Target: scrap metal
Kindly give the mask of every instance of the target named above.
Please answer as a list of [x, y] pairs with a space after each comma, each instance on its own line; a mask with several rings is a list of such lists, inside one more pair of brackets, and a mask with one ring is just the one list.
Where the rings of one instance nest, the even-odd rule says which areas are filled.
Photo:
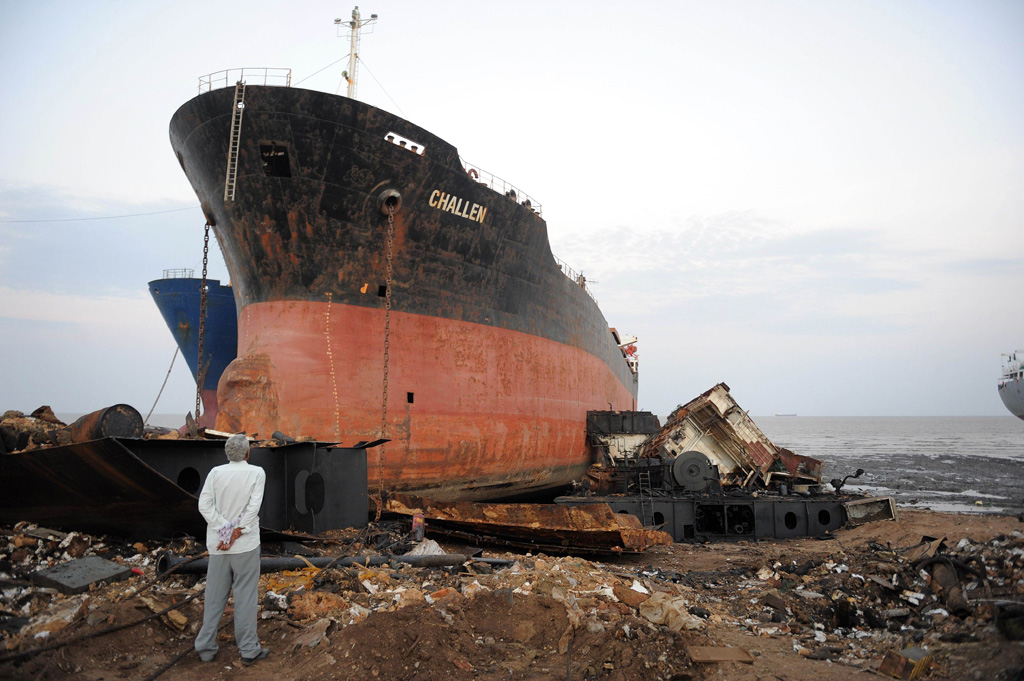
[[730, 395], [728, 385], [721, 383], [674, 411], [663, 428], [650, 412], [593, 411], [588, 413], [588, 438], [595, 463], [580, 484], [577, 494], [556, 498], [556, 504], [575, 507], [600, 501], [618, 514], [635, 516], [644, 527], [664, 528], [677, 542], [818, 536], [835, 530], [847, 523], [856, 524], [882, 519], [896, 519], [896, 508], [891, 498], [862, 498], [837, 493], [848, 478], [859, 476], [864, 471], [833, 482], [836, 493], [826, 492], [822, 483], [822, 461], [796, 454], [771, 442]]
[[678, 456], [697, 451], [706, 456], [711, 465], [717, 466], [719, 478], [723, 486], [737, 485], [748, 486], [757, 478], [763, 486], [787, 481], [791, 484], [820, 485], [822, 478], [822, 461], [799, 455], [773, 444], [731, 396], [728, 384], [720, 383], [673, 412], [660, 432], [645, 442], [640, 456]]
[[[198, 511], [198, 495], [210, 469], [225, 462], [223, 440], [154, 440], [106, 438], [97, 440], [0, 456], [0, 522], [14, 523], [25, 520], [63, 528], [144, 539], [187, 533], [205, 537], [206, 523]], [[316, 532], [347, 527], [358, 527], [367, 524], [366, 452], [362, 447], [344, 448], [317, 442], [300, 442], [278, 447], [252, 447], [249, 460], [266, 471], [267, 482], [260, 514], [262, 532], [284, 531]]]
[[587, 549], [618, 552], [641, 552], [652, 546], [672, 544], [672, 538], [664, 532], [643, 527], [635, 516], [615, 513], [604, 503], [585, 503], [573, 506], [545, 504], [510, 504], [459, 502], [438, 502], [410, 495], [397, 494], [387, 498], [386, 511], [411, 517], [420, 513], [426, 518], [428, 531], [449, 530], [479, 536], [493, 536], [511, 542], [553, 550]]

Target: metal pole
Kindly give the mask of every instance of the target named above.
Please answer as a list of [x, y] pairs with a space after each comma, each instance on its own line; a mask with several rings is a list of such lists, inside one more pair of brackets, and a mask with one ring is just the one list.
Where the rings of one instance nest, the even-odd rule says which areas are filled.
[[350, 23], [351, 33], [350, 56], [348, 75], [348, 81], [347, 96], [350, 98], [355, 98], [356, 86], [356, 66], [359, 41], [359, 32], [361, 25], [358, 7], [355, 7], [352, 13], [352, 20]]

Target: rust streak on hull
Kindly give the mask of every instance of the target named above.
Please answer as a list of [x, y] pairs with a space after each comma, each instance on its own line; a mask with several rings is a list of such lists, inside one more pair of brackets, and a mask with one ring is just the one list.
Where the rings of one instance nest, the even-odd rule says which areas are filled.
[[[581, 476], [589, 464], [583, 427], [588, 409], [631, 405], [634, 397], [614, 377], [603, 362], [580, 349], [520, 332], [450, 319], [392, 312], [389, 382], [388, 436], [392, 441], [385, 448], [384, 483], [390, 490], [429, 491], [438, 499], [504, 496], [566, 483]], [[247, 305], [240, 317], [240, 356], [226, 369], [219, 386], [218, 430], [269, 434], [277, 429], [290, 435], [351, 443], [378, 437], [381, 423], [383, 347], [379, 341], [383, 313], [372, 308], [336, 304], [320, 303], [289, 301]], [[378, 484], [379, 447], [369, 452], [368, 471], [371, 490]]]

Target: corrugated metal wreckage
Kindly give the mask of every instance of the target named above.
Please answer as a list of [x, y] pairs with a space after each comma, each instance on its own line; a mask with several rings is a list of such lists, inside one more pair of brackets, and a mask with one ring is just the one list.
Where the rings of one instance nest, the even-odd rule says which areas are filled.
[[849, 522], [857, 524], [878, 519], [897, 518], [892, 498], [866, 498], [837, 494], [844, 481], [833, 481], [834, 492], [827, 492], [822, 482], [822, 461], [775, 446], [730, 395], [728, 384], [720, 383], [685, 405], [676, 408], [662, 428], [656, 416], [647, 412], [588, 412], [588, 440], [599, 460], [588, 472], [577, 494], [556, 498], [556, 503], [570, 505], [599, 502], [608, 504], [615, 512], [637, 515], [643, 525], [663, 528], [677, 541], [729, 540], [815, 536], [837, 529]]
[[[897, 517], [893, 500], [838, 493], [846, 479], [831, 481], [835, 491], [824, 490], [821, 461], [776, 447], [733, 400], [724, 382], [672, 412], [663, 428], [653, 413], [632, 411], [589, 411], [586, 432], [594, 463], [572, 494], [556, 498], [554, 504], [441, 502], [420, 497], [384, 494], [384, 511], [425, 518], [431, 530], [478, 541], [557, 551], [638, 551], [670, 541], [727, 540], [815, 536], [849, 524]], [[141, 439], [136, 434], [141, 417], [125, 404], [85, 417], [97, 439], [0, 456], [0, 523], [25, 520], [125, 536], [158, 536], [184, 531], [202, 535], [204, 525], [195, 505], [208, 470], [222, 462], [222, 439]], [[368, 523], [366, 450], [380, 441], [343, 448], [334, 443], [274, 441], [254, 445], [251, 461], [267, 470], [267, 489], [261, 514], [264, 531], [318, 532]], [[17, 443], [8, 424], [5, 439]]]

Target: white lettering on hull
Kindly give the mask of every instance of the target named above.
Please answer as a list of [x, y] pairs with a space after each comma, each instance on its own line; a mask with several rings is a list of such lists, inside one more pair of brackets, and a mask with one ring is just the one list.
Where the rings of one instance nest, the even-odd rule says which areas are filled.
[[464, 200], [458, 197], [436, 189], [431, 192], [428, 201], [428, 205], [433, 208], [450, 213], [482, 224], [486, 215], [487, 207]]

